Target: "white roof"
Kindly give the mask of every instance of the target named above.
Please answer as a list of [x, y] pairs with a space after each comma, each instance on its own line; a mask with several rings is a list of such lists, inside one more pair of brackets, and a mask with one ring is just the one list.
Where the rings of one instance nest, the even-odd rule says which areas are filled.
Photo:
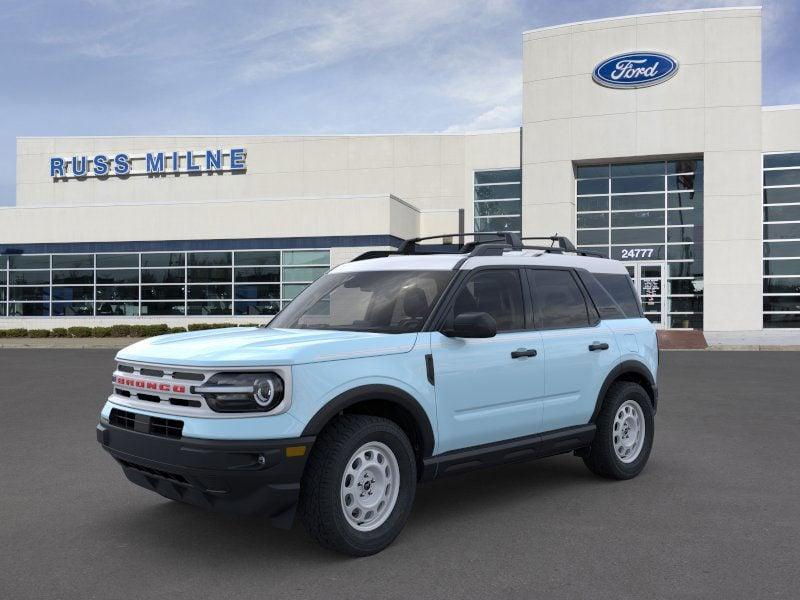
[[[565, 253], [565, 254], [545, 252], [538, 250], [523, 250], [521, 251], [507, 251], [501, 256], [476, 256], [468, 258], [460, 265], [459, 270], [467, 270], [488, 265], [535, 265], [561, 266], [586, 269], [591, 272], [627, 274], [627, 272], [622, 262], [616, 260]], [[451, 270], [468, 255], [464, 254], [435, 254], [421, 255], [393, 255], [386, 257], [346, 263], [335, 268], [333, 272], [339, 273], [369, 271], [412, 270]]]

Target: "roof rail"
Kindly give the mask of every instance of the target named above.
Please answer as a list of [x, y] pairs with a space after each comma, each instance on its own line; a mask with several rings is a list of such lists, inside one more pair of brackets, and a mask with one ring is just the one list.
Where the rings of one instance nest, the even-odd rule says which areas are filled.
[[[455, 253], [464, 254], [468, 256], [501, 256], [505, 251], [538, 250], [549, 253], [572, 253], [583, 256], [603, 257], [601, 254], [582, 250], [577, 250], [573, 243], [565, 236], [557, 235], [536, 237], [532, 236], [521, 237], [519, 233], [503, 231], [497, 232], [478, 232], [442, 234], [412, 238], [403, 241], [397, 250], [376, 250], [368, 251], [354, 258], [351, 262], [395, 255], [432, 254], [441, 254], [446, 252], [438, 249], [425, 250], [416, 246], [419, 242], [438, 239], [458, 238], [460, 242]], [[551, 246], [537, 245], [526, 245], [522, 243], [527, 240], [536, 240], [551, 241]], [[473, 241], [465, 242], [465, 237], [473, 237]], [[442, 245], [457, 245], [449, 241]]]

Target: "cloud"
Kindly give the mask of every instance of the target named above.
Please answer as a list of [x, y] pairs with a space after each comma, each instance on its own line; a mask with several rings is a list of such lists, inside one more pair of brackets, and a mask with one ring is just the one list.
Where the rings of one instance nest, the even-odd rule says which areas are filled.
[[511, 104], [495, 106], [490, 109], [480, 114], [469, 122], [449, 126], [443, 131], [447, 133], [463, 132], [496, 129], [502, 129], [519, 126], [521, 123], [521, 107], [520, 103], [513, 103]]

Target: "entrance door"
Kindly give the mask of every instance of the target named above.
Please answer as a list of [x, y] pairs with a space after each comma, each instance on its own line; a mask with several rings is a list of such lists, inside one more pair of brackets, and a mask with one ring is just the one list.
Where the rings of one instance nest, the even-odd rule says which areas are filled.
[[663, 293], [665, 286], [665, 276], [666, 264], [656, 262], [636, 262], [626, 264], [629, 274], [633, 280], [640, 297], [645, 316], [654, 324], [657, 329], [663, 329], [667, 327], [667, 313], [666, 308], [667, 300]]

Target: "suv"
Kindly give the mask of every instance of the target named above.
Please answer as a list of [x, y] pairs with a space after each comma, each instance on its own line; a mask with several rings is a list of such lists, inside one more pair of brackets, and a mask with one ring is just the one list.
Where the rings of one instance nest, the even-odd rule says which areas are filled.
[[479, 467], [573, 452], [598, 476], [628, 480], [643, 471], [653, 442], [658, 350], [654, 327], [643, 315], [628, 273], [622, 263], [575, 250], [567, 238], [553, 237], [552, 246], [527, 246], [517, 234], [503, 234], [499, 239], [475, 241], [456, 247], [417, 245], [423, 238], [406, 241], [397, 252], [371, 252], [335, 268], [307, 288], [265, 327], [229, 328], [154, 337], [134, 344], [117, 353], [112, 393], [102, 410], [96, 438], [121, 466], [128, 480], [171, 499], [220, 510], [269, 517], [277, 526], [290, 527], [297, 510], [309, 534], [325, 547], [353, 555], [369, 555], [384, 549], [399, 534], [409, 515], [418, 483]]

